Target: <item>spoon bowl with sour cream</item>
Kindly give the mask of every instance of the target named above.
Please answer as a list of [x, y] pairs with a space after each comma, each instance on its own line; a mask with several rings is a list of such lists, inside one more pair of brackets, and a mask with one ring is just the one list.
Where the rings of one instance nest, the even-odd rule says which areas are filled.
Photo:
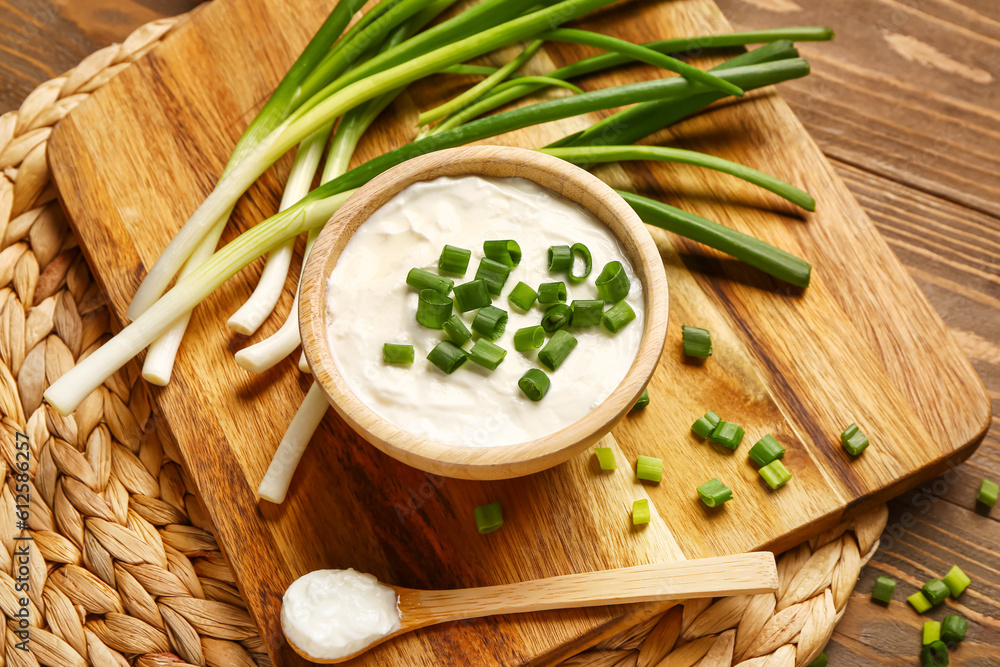
[[[355, 193], [323, 229], [304, 266], [299, 317], [303, 348], [315, 379], [339, 414], [371, 444], [407, 464], [440, 475], [470, 479], [501, 479], [531, 474], [559, 464], [604, 437], [637, 400], [656, 367], [664, 341], [667, 318], [667, 284], [658, 251], [642, 221], [610, 187], [586, 171], [557, 158], [518, 148], [474, 145], [417, 157], [381, 174]], [[449, 374], [426, 357], [445, 337], [440, 330], [423, 326], [415, 320], [419, 292], [406, 282], [411, 268], [438, 274], [438, 259], [445, 245], [468, 249], [472, 254], [464, 277], [439, 273], [459, 285], [473, 280], [484, 257], [484, 242], [510, 239], [520, 244], [520, 256], [499, 292], [492, 295], [492, 305], [507, 312], [506, 328], [493, 342], [507, 353], [493, 370], [469, 362]], [[564, 282], [567, 303], [600, 300], [595, 279], [605, 266], [617, 262], [628, 290], [626, 301], [636, 317], [614, 334], [602, 326], [567, 330], [577, 340], [571, 353], [553, 370], [545, 368], [552, 385], [540, 400], [530, 400], [518, 381], [531, 369], [544, 369], [539, 350], [514, 351], [514, 332], [540, 323], [546, 309], [537, 305], [524, 311], [507, 302], [512, 288], [522, 282], [536, 290], [541, 283]], [[590, 279], [577, 282], [547, 269], [549, 247], [585, 245], [594, 259]], [[382, 356], [384, 343], [413, 346], [413, 364], [385, 363]], [[455, 312], [471, 330], [478, 311]], [[466, 349], [482, 338], [476, 331]]]

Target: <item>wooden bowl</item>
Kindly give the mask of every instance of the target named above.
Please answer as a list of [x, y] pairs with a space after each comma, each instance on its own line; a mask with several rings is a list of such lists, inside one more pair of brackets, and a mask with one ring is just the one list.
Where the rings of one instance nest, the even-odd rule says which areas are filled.
[[[366, 440], [389, 455], [413, 467], [444, 476], [469, 479], [500, 479], [527, 475], [555, 466], [598, 441], [631, 409], [651, 377], [663, 348], [668, 314], [668, 290], [660, 256], [647, 230], [636, 214], [608, 185], [584, 170], [555, 157], [519, 148], [488, 146], [472, 146], [445, 150], [414, 158], [377, 176], [351, 196], [322, 230], [304, 266], [299, 315], [302, 345], [312, 373], [339, 415]], [[644, 330], [636, 358], [623, 380], [599, 406], [576, 422], [542, 438], [515, 445], [478, 447], [448, 445], [409, 433], [375, 413], [352, 392], [334, 361], [327, 337], [327, 280], [352, 234], [376, 210], [409, 185], [441, 176], [524, 177], [586, 208], [609, 227], [622, 244], [644, 288]]]

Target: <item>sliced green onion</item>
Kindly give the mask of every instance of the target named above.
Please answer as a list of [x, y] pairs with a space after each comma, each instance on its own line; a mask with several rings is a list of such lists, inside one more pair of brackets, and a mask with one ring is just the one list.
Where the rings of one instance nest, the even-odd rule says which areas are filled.
[[759, 469], [759, 474], [765, 481], [772, 490], [778, 489], [786, 484], [793, 476], [784, 465], [780, 459], [775, 460]]
[[499, 500], [490, 504], [476, 507], [474, 511], [474, 517], [479, 534], [484, 535], [492, 532], [500, 528], [503, 523], [502, 511]]
[[608, 447], [596, 447], [595, 452], [601, 471], [611, 471], [616, 470], [617, 466], [612, 448]]
[[937, 621], [926, 621], [923, 626], [922, 633], [922, 645], [926, 646], [941, 639], [941, 630], [942, 624]]
[[499, 296], [503, 287], [510, 273], [510, 268], [503, 264], [487, 257], [480, 262], [475, 278], [484, 281], [490, 294], [494, 296]]
[[771, 435], [767, 434], [760, 439], [749, 451], [749, 458], [762, 467], [767, 465], [774, 461], [783, 457], [786, 452], [785, 448]]
[[571, 321], [573, 314], [571, 307], [565, 304], [557, 304], [548, 308], [545, 312], [541, 321], [541, 325], [546, 332], [551, 333], [569, 325]]
[[571, 270], [573, 265], [573, 254], [571, 246], [563, 245], [551, 246], [548, 250], [548, 268], [549, 272], [559, 272]]
[[827, 655], [825, 652], [821, 652], [814, 660], [809, 663], [806, 667], [827, 667], [829, 660]]
[[658, 483], [662, 480], [663, 466], [662, 459], [654, 457], [640, 455], [637, 457], [636, 472], [637, 479]]
[[692, 430], [700, 437], [704, 439], [709, 437], [716, 426], [720, 423], [721, 419], [714, 411], [708, 411], [703, 417], [698, 419], [692, 426]]
[[744, 435], [744, 429], [733, 423], [724, 421], [720, 421], [713, 430], [711, 434], [711, 440], [716, 443], [733, 450], [737, 449]]
[[422, 289], [419, 293], [418, 304], [416, 312], [416, 321], [424, 327], [435, 329], [442, 329], [445, 321], [452, 315], [453, 303], [451, 298], [433, 289]]
[[944, 617], [941, 623], [940, 635], [940, 639], [948, 645], [953, 645], [963, 641], [966, 635], [968, 624], [967, 620], [963, 616], [952, 614]]
[[603, 316], [604, 304], [602, 300], [574, 300], [571, 304], [572, 313], [571, 326], [575, 328], [584, 328], [596, 326], [600, 324]]
[[871, 592], [871, 598], [883, 603], [888, 604], [892, 599], [896, 585], [896, 580], [883, 576], [879, 576], [876, 580]]
[[727, 487], [716, 477], [696, 488], [698, 494], [703, 503], [709, 507], [716, 507], [726, 502], [732, 498], [732, 493], [731, 489]]
[[516, 267], [519, 263], [521, 259], [521, 250], [517, 242], [513, 240], [489, 240], [484, 242], [483, 247], [485, 257], [495, 261], [508, 267]]
[[413, 345], [385, 343], [383, 346], [383, 362], [393, 364], [413, 364], [415, 357], [414, 349]]
[[950, 592], [947, 586], [939, 579], [932, 579], [923, 586], [922, 591], [927, 600], [935, 607], [949, 597]]
[[540, 326], [532, 326], [530, 327], [522, 328], [516, 331], [513, 338], [515, 351], [523, 351], [540, 348], [545, 342], [545, 330]]
[[636, 318], [635, 313], [629, 304], [625, 301], [620, 301], [605, 312], [602, 317], [602, 324], [606, 329], [612, 333], [617, 333]]
[[708, 358], [712, 353], [712, 348], [711, 335], [708, 330], [701, 328], [684, 325], [682, 327], [683, 351], [686, 356], [700, 358]]
[[538, 295], [536, 291], [530, 286], [523, 282], [518, 282], [511, 291], [508, 297], [509, 302], [521, 310], [526, 311], [530, 310], [536, 302]]
[[920, 653], [920, 661], [921, 667], [948, 667], [949, 663], [949, 658], [947, 646], [942, 641], [938, 640], [923, 648]]
[[452, 290], [454, 283], [452, 280], [442, 277], [420, 268], [413, 268], [407, 273], [406, 283], [419, 291], [427, 289], [434, 290], [446, 296]]
[[868, 447], [869, 441], [867, 437], [859, 428], [856, 423], [852, 423], [841, 435], [842, 444], [844, 449], [853, 456], [858, 456]]
[[461, 347], [472, 337], [472, 334], [464, 322], [458, 314], [454, 314], [443, 324], [443, 329], [445, 333], [456, 346]]
[[536, 402], [541, 400], [546, 394], [550, 386], [550, 381], [547, 375], [542, 371], [538, 369], [530, 369], [518, 380], [518, 386], [525, 395], [531, 400]]
[[553, 335], [542, 349], [538, 352], [538, 358], [541, 363], [554, 372], [562, 364], [578, 343], [576, 338], [563, 329], [559, 329]]
[[944, 577], [943, 581], [948, 588], [952, 597], [955, 598], [959, 597], [971, 583], [971, 579], [955, 564]]
[[646, 499], [635, 500], [632, 507], [632, 521], [633, 525], [649, 524], [651, 518], [649, 500]]
[[453, 275], [464, 276], [467, 271], [471, 256], [471, 251], [467, 249], [459, 248], [455, 246], [445, 245], [439, 259], [439, 270], [444, 273], [455, 274]]
[[490, 340], [497, 340], [503, 335], [508, 319], [508, 312], [491, 305], [480, 308], [473, 321], [471, 329]]
[[598, 295], [607, 303], [618, 303], [627, 297], [630, 289], [630, 282], [620, 261], [615, 260], [606, 264], [596, 280]]
[[644, 389], [643, 393], [640, 396], [636, 403], [631, 410], [644, 410], [648, 405], [650, 400], [649, 397], [648, 389]]
[[545, 305], [554, 303], [565, 302], [567, 295], [566, 285], [562, 282], [541, 283], [537, 291], [538, 303]]
[[459, 312], [466, 312], [487, 306], [491, 304], [491, 298], [489, 290], [486, 283], [483, 280], [478, 279], [455, 286], [454, 293], [455, 305]]
[[1000, 492], [1000, 486], [996, 483], [986, 479], [983, 479], [977, 495], [977, 501], [982, 504], [990, 508], [996, 505], [998, 497], [998, 492]]
[[451, 374], [467, 360], [467, 353], [450, 341], [443, 341], [434, 347], [427, 356], [427, 359], [441, 370], [447, 374]]
[[924, 613], [932, 608], [932, 606], [930, 602], [920, 590], [907, 598], [907, 602], [920, 614]]
[[[573, 260], [568, 270], [568, 277], [571, 283], [578, 283], [583, 281], [592, 273], [592, 256], [587, 246], [581, 243], [575, 243], [571, 248], [573, 255]], [[574, 273], [576, 257], [580, 257], [584, 263], [584, 268], [583, 273], [578, 275]]]
[[492, 371], [496, 369], [506, 356], [507, 351], [488, 340], [481, 338], [476, 341], [469, 353], [470, 360]]

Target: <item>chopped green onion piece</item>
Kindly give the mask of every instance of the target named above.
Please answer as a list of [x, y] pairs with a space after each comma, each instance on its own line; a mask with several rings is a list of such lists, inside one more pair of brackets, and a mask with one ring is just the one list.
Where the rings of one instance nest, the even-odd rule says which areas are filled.
[[926, 646], [941, 639], [941, 632], [942, 624], [937, 621], [926, 621], [923, 626], [922, 633], [922, 645]]
[[998, 494], [1000, 487], [998, 484], [983, 478], [977, 497], [977, 501], [982, 504], [991, 508], [995, 506], [997, 502]]
[[774, 461], [783, 457], [786, 452], [785, 448], [771, 435], [767, 434], [760, 439], [749, 451], [749, 458], [762, 467], [767, 465]]
[[530, 369], [518, 380], [518, 385], [522, 392], [531, 400], [536, 402], [542, 399], [550, 388], [550, 381], [547, 375], [542, 371], [538, 369]]
[[551, 333], [569, 325], [571, 321], [573, 314], [571, 307], [565, 304], [555, 304], [547, 309], [544, 314], [541, 321], [541, 325], [546, 332]]
[[779, 458], [770, 463], [760, 468], [759, 473], [771, 489], [775, 490], [785, 485], [793, 476]]
[[629, 323], [637, 317], [629, 304], [625, 301], [620, 301], [605, 312], [602, 318], [602, 325], [612, 333], [617, 333]]
[[474, 362], [492, 371], [496, 369], [506, 356], [507, 351], [492, 342], [485, 339], [478, 339], [469, 352], [469, 358]]
[[709, 421], [712, 425], [713, 430], [720, 422], [721, 418], [713, 411], [708, 411], [704, 416], [705, 419]]
[[612, 261], [607, 264], [597, 278], [596, 283], [599, 297], [608, 303], [618, 303], [626, 298], [630, 289], [630, 282], [620, 261]]
[[939, 579], [932, 579], [923, 586], [922, 591], [925, 596], [932, 605], [936, 606], [948, 598], [950, 592], [947, 586]]
[[555, 372], [576, 346], [578, 342], [576, 338], [563, 329], [559, 329], [553, 335], [542, 349], [538, 352], [538, 358], [541, 363], [551, 370]]
[[413, 345], [385, 343], [383, 346], [383, 362], [393, 364], [413, 364], [415, 356]]
[[490, 294], [486, 283], [482, 280], [477, 279], [472, 281], [455, 286], [454, 296], [456, 308], [461, 312], [466, 312], [489, 305], [491, 302]]
[[645, 409], [648, 405], [650, 401], [649, 396], [648, 389], [644, 389], [644, 390], [635, 404], [631, 410], [641, 410]]
[[896, 585], [896, 580], [883, 576], [879, 576], [876, 580], [871, 592], [871, 599], [879, 601], [888, 604], [892, 599]]
[[941, 622], [940, 639], [948, 645], [954, 645], [964, 640], [968, 626], [968, 622], [963, 616], [952, 614], [944, 617], [943, 621]]
[[440, 256], [438, 268], [442, 272], [460, 276], [464, 276], [467, 271], [471, 256], [470, 250], [449, 245], [445, 245]]
[[454, 285], [452, 280], [442, 277], [420, 268], [413, 268], [407, 273], [406, 283], [419, 291], [421, 290], [430, 289], [446, 295], [450, 292]]
[[491, 340], [497, 340], [503, 335], [508, 318], [508, 312], [491, 305], [480, 308], [473, 321], [472, 326], [473, 331]]
[[572, 316], [571, 326], [575, 328], [584, 328], [596, 326], [600, 324], [603, 316], [604, 304], [602, 300], [575, 300], [571, 302]]
[[698, 494], [703, 503], [709, 507], [716, 507], [726, 502], [732, 498], [732, 491], [727, 487], [716, 477], [696, 488]]
[[[592, 257], [588, 247], [581, 243], [576, 243], [571, 248], [573, 255], [573, 260], [568, 270], [568, 277], [571, 283], [578, 283], [583, 281], [592, 273]], [[578, 275], [574, 273], [575, 262], [577, 255], [584, 261], [584, 269], [583, 273]]]
[[637, 457], [636, 472], [636, 477], [639, 479], [658, 483], [662, 480], [663, 464], [662, 459], [640, 455]]
[[490, 504], [476, 507], [474, 511], [474, 515], [477, 528], [479, 534], [484, 535], [492, 532], [500, 528], [503, 523], [502, 511], [499, 500]]
[[443, 324], [443, 329], [445, 333], [456, 346], [462, 347], [473, 335], [459, 315], [454, 314]]
[[633, 525], [637, 525], [648, 524], [651, 516], [650, 514], [649, 499], [641, 499], [634, 501], [632, 509], [632, 521]]
[[743, 428], [733, 423], [724, 421], [720, 421], [715, 427], [711, 434], [711, 440], [716, 443], [734, 450], [738, 448], [745, 433]]
[[550, 283], [542, 283], [539, 287], [537, 294], [539, 303], [544, 305], [561, 302], [565, 302], [567, 295], [567, 291], [564, 282], [552, 282]]
[[499, 296], [510, 272], [510, 267], [487, 257], [481, 261], [476, 273], [475, 280], [484, 280], [490, 294], [494, 296]]
[[947, 647], [942, 641], [938, 640], [923, 648], [920, 653], [920, 661], [921, 667], [948, 667], [949, 663], [949, 657]]
[[442, 329], [445, 321], [452, 315], [453, 303], [451, 298], [433, 289], [423, 289], [419, 292], [416, 316], [417, 322], [425, 327], [435, 329]]
[[527, 311], [531, 309], [537, 300], [538, 294], [532, 287], [523, 282], [519, 282], [511, 291], [508, 297], [509, 302], [518, 308], [523, 311]]
[[686, 356], [700, 358], [708, 358], [712, 353], [712, 345], [710, 332], [705, 329], [684, 325], [682, 328], [683, 351]]
[[533, 326], [520, 329], [516, 331], [513, 338], [515, 351], [524, 351], [539, 348], [545, 343], [545, 334], [544, 329], [540, 326]]
[[441, 370], [447, 374], [451, 374], [467, 360], [467, 353], [450, 341], [443, 341], [434, 347], [427, 356], [427, 359]]
[[907, 602], [919, 613], [924, 613], [933, 607], [922, 592], [918, 591], [907, 598]]
[[484, 242], [483, 247], [485, 257], [497, 262], [508, 267], [516, 267], [519, 263], [521, 259], [521, 250], [517, 242], [512, 240], [489, 240]]
[[842, 444], [845, 450], [853, 456], [858, 456], [868, 447], [869, 441], [866, 435], [862, 432], [856, 424], [852, 423], [841, 435]]
[[608, 447], [599, 447], [594, 450], [601, 470], [604, 471], [611, 471], [616, 470], [617, 466], [612, 448]]
[[570, 246], [563, 245], [559, 246], [551, 246], [548, 250], [548, 268], [549, 272], [559, 272], [571, 270], [573, 265], [573, 253]]
[[962, 594], [971, 583], [971, 579], [955, 564], [944, 577], [943, 581], [949, 589], [951, 597], [956, 598]]
[[827, 667], [829, 660], [827, 655], [825, 652], [821, 652], [814, 660], [809, 663], [806, 667]]
[[714, 425], [704, 417], [701, 417], [692, 424], [692, 431], [696, 433], [700, 438], [704, 439], [708, 437], [714, 429]]

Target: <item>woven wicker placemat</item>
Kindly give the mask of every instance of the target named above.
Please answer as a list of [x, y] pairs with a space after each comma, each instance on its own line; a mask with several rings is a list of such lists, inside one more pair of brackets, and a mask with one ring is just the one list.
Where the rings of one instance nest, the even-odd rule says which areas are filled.
[[[0, 468], [4, 479], [0, 527], [0, 605], [7, 621], [0, 653], [0, 667], [172, 666], [250, 667], [271, 665], [214, 535], [214, 529], [185, 475], [175, 444], [151, 407], [148, 390], [133, 364], [113, 376], [69, 417], [60, 416], [41, 402], [44, 388], [109, 338], [109, 312], [63, 216], [48, 170], [45, 147], [54, 125], [90, 94], [153, 47], [183, 20], [184, 16], [147, 23], [123, 42], [93, 53], [69, 73], [38, 86], [17, 110], [0, 116]], [[778, 561], [779, 593], [687, 602], [563, 663], [567, 666], [805, 666], [822, 650], [844, 610], [862, 567], [874, 553], [888, 514], [883, 506], [783, 554]]]

